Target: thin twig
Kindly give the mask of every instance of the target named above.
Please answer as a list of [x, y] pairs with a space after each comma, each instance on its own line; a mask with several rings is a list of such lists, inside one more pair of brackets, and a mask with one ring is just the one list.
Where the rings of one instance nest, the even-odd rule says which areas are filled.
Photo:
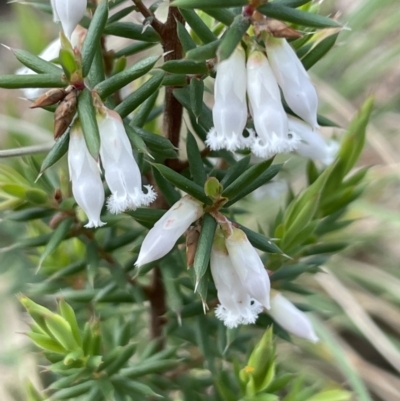
[[49, 143], [41, 145], [37, 145], [29, 146], [18, 148], [4, 150], [0, 150], [0, 158], [4, 158], [21, 156], [30, 155], [41, 153], [45, 153], [51, 150], [51, 149], [54, 144], [54, 142]]

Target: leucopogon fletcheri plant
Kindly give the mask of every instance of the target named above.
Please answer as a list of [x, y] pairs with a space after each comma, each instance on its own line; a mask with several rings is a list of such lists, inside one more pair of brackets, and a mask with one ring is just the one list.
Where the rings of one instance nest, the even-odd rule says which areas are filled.
[[[8, 48], [24, 66], [14, 74], [0, 76], [0, 88], [22, 90], [32, 109], [42, 108], [54, 113], [54, 146], [40, 162], [32, 156], [29, 163], [38, 178], [16, 172], [17, 168], [0, 164], [0, 206], [8, 220], [27, 223], [38, 235], [18, 240], [10, 249], [36, 249], [28, 260], [38, 268], [35, 284], [22, 290], [47, 308], [20, 294], [20, 300], [30, 316], [28, 337], [40, 348], [51, 378], [41, 394], [28, 385], [29, 399], [80, 399], [84, 400], [173, 399], [288, 401], [348, 399], [351, 394], [337, 384], [333, 393], [322, 384], [314, 387], [291, 376], [276, 361], [276, 337], [324, 347], [306, 310], [315, 309], [296, 280], [299, 275], [317, 273], [330, 255], [345, 247], [327, 237], [342, 227], [349, 204], [361, 194], [366, 169], [351, 173], [364, 145], [365, 129], [373, 102], [369, 99], [340, 140], [323, 138], [319, 128], [336, 125], [318, 112], [318, 95], [307, 70], [329, 51], [341, 30], [341, 23], [318, 14], [319, 6], [309, 1], [185, 0], [163, 1], [51, 0], [51, 4], [26, 3], [52, 14], [61, 34], [38, 57], [24, 50]], [[291, 190], [287, 203], [282, 202], [267, 226], [263, 217], [258, 227], [249, 228], [254, 190], [267, 185], [290, 164], [294, 153], [307, 159], [307, 185], [300, 191]], [[66, 168], [58, 161], [67, 153], [70, 185], [61, 179]], [[273, 200], [266, 197], [264, 210], [269, 210]], [[58, 304], [58, 312], [52, 312], [54, 298]]]

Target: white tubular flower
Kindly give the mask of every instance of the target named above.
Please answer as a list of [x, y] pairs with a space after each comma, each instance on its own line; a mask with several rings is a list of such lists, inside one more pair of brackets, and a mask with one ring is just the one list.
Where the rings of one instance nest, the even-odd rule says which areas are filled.
[[281, 88], [288, 106], [293, 110], [293, 112], [305, 121], [314, 129], [318, 127], [317, 118], [318, 99], [316, 91], [305, 68], [288, 42], [284, 39], [269, 37], [266, 43], [266, 50], [271, 66], [279, 85]]
[[54, 22], [61, 22], [62, 28], [64, 32], [68, 39], [71, 39], [72, 34], [74, 30], [84, 15], [87, 7], [87, 0], [51, 0], [51, 3], [53, 11], [53, 16]]
[[100, 219], [101, 210], [104, 203], [104, 190], [100, 175], [100, 171], [98, 165], [88, 151], [81, 129], [75, 124], [71, 130], [70, 135], [68, 158], [69, 172], [72, 183], [72, 191], [77, 204], [84, 210], [90, 221], [84, 226], [90, 228], [95, 227], [99, 227], [105, 224]]
[[126, 133], [123, 123], [119, 114], [106, 108], [106, 115], [98, 118], [98, 123], [101, 141], [100, 152], [101, 161], [105, 172], [105, 178], [110, 190], [112, 194], [107, 201], [107, 207], [110, 212], [115, 214], [120, 213], [128, 209], [133, 210], [141, 206], [146, 206], [155, 200], [156, 195], [151, 186], [145, 186], [148, 192], [143, 194], [141, 174], [133, 155], [132, 148]]
[[204, 213], [202, 204], [190, 196], [185, 195], [166, 212], [161, 219], [157, 221], [153, 228], [149, 231], [142, 244], [136, 264], [137, 267], [152, 262], [161, 258], [171, 251], [178, 239], [182, 236], [192, 223], [199, 219]]
[[308, 340], [315, 343], [319, 341], [310, 321], [305, 313], [296, 308], [289, 300], [279, 293], [277, 293], [272, 295], [271, 302], [271, 308], [268, 313], [277, 323], [290, 333], [301, 338]]
[[296, 148], [298, 142], [297, 138], [289, 135], [287, 117], [282, 105], [278, 84], [270, 67], [267, 59], [263, 53], [259, 51], [253, 51], [248, 58], [247, 67], [247, 89], [250, 105], [250, 110], [253, 117], [257, 138], [254, 139], [251, 148], [252, 152], [257, 156], [263, 158], [268, 158], [278, 153], [284, 153], [289, 152]]
[[295, 134], [300, 138], [300, 142], [296, 150], [297, 153], [304, 157], [319, 161], [325, 165], [328, 165], [332, 163], [336, 157], [339, 146], [337, 142], [333, 140], [326, 142], [324, 138], [316, 131], [313, 131], [311, 127], [306, 123], [299, 119], [288, 115], [289, 127], [289, 132]]
[[247, 146], [248, 141], [243, 135], [243, 131], [245, 127], [247, 119], [246, 90], [246, 76], [245, 57], [244, 50], [239, 46], [228, 59], [223, 61], [218, 64], [214, 90], [215, 103], [213, 109], [213, 120], [214, 126], [208, 134], [206, 144], [213, 150], [225, 149], [233, 151]]
[[217, 232], [211, 253], [210, 262], [211, 271], [218, 294], [218, 298], [220, 303], [215, 310], [215, 314], [218, 319], [222, 320], [228, 328], [232, 328], [236, 327], [240, 324], [253, 324], [256, 320], [263, 308], [260, 303], [251, 298], [242, 283], [233, 265], [225, 245], [223, 236]]
[[261, 304], [264, 308], [269, 309], [270, 305], [269, 295], [270, 291], [270, 282], [268, 274], [256, 250], [250, 243], [245, 233], [241, 230], [236, 228], [232, 228], [232, 231], [226, 238], [225, 244], [228, 251], [231, 262], [243, 286], [249, 295]]

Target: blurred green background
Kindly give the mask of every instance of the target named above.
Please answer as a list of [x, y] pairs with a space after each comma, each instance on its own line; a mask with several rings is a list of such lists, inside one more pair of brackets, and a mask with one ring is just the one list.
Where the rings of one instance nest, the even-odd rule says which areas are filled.
[[[376, 102], [368, 132], [366, 149], [358, 166], [370, 166], [365, 193], [352, 207], [348, 217], [357, 219], [356, 223], [337, 234], [337, 239], [351, 240], [352, 246], [329, 261], [326, 272], [304, 278], [302, 283], [316, 293], [311, 297], [314, 306], [321, 312], [315, 321], [323, 341], [322, 345], [303, 348], [287, 343], [279, 343], [279, 359], [289, 370], [300, 371], [312, 380], [338, 381], [344, 385], [349, 382], [360, 389], [353, 400], [367, 400], [360, 377], [377, 401], [400, 401], [400, 193], [399, 145], [400, 107], [400, 12], [398, 0], [327, 0], [321, 4], [321, 14], [335, 16], [345, 26], [334, 49], [311, 70], [320, 98], [320, 111], [342, 127], [346, 127], [360, 105], [371, 94], [375, 96]], [[20, 252], [0, 252], [0, 298], [2, 305], [0, 309], [0, 400], [10, 401], [9, 390], [24, 382], [27, 377], [37, 383], [38, 368], [28, 352], [28, 342], [21, 333], [27, 328], [14, 294], [35, 277], [24, 269], [25, 255]], [[0, 150], [27, 144], [39, 144], [51, 141], [51, 117], [47, 112], [28, 109], [26, 101], [20, 99], [22, 92], [0, 90]], [[23, 48], [37, 54], [57, 35], [57, 28], [48, 16], [30, 8], [0, 1], [0, 42], [12, 47]], [[254, 199], [254, 221], [269, 221], [283, 199], [282, 186], [277, 185], [274, 192], [268, 191]], [[290, 176], [294, 188], [301, 188], [304, 178], [305, 161], [293, 155], [288, 163], [285, 178]], [[14, 72], [20, 65], [7, 49], [0, 48], [0, 74]], [[0, 227], [0, 248], [12, 245], [15, 228], [3, 223]], [[340, 137], [343, 130], [337, 128], [324, 130], [324, 134]], [[265, 214], [265, 201], [273, 205], [270, 216]], [[13, 163], [13, 159], [6, 159], [5, 163]]]

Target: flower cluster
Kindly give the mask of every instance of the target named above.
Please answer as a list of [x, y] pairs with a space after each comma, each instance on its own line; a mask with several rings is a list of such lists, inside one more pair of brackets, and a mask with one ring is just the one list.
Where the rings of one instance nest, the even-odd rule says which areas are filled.
[[[225, 218], [223, 222], [218, 221], [221, 226], [216, 232], [210, 257], [210, 266], [220, 303], [215, 310], [216, 317], [224, 322], [227, 327], [234, 328], [241, 324], [253, 324], [264, 309], [279, 324], [291, 333], [314, 342], [318, 340], [310, 322], [304, 313], [299, 310], [288, 300], [279, 293], [273, 292], [270, 299], [270, 282], [268, 274], [261, 259], [256, 250], [251, 244], [243, 231], [235, 227]], [[186, 194], [168, 210], [149, 232], [143, 242], [135, 265], [139, 267], [160, 259], [171, 251], [180, 237], [189, 229], [190, 225], [202, 217], [204, 213], [203, 204]]]
[[[245, 52], [241, 46], [237, 47], [231, 56], [217, 65], [217, 73], [214, 92], [215, 102], [213, 109], [213, 118], [214, 126], [208, 134], [206, 143], [213, 150], [226, 149], [232, 151], [245, 148], [250, 148], [253, 154], [262, 158], [268, 158], [278, 153], [286, 153], [298, 149], [304, 154], [311, 153], [302, 151], [303, 138], [296, 128], [291, 127], [290, 118], [282, 107], [281, 90], [286, 102], [293, 112], [304, 121], [309, 131], [314, 132], [318, 126], [317, 121], [317, 111], [318, 103], [317, 94], [304, 67], [294, 51], [285, 39], [278, 39], [271, 36], [266, 39], [266, 54], [259, 50], [251, 50], [246, 60]], [[254, 124], [254, 130], [250, 128], [246, 130], [247, 114], [246, 92], [248, 99], [249, 108]], [[323, 140], [318, 134], [314, 133], [318, 148]], [[313, 148], [314, 143], [308, 143], [308, 148]], [[324, 159], [329, 159], [327, 154]], [[319, 153], [320, 149], [314, 152]]]
[[[156, 196], [151, 186], [146, 186], [147, 193], [143, 193], [141, 175], [137, 164], [134, 158], [131, 146], [121, 119], [118, 113], [104, 108], [104, 115], [98, 116], [98, 122], [100, 137], [100, 155], [102, 166], [105, 172], [105, 179], [112, 194], [107, 201], [108, 210], [112, 213], [120, 213], [128, 209], [133, 210], [140, 206], [145, 206], [151, 203]], [[104, 201], [104, 191], [100, 175], [100, 168], [89, 152], [79, 125], [75, 123], [71, 131], [68, 158], [69, 168], [73, 194], [78, 204], [90, 218], [86, 227], [97, 227], [103, 225], [100, 219], [100, 214]]]

